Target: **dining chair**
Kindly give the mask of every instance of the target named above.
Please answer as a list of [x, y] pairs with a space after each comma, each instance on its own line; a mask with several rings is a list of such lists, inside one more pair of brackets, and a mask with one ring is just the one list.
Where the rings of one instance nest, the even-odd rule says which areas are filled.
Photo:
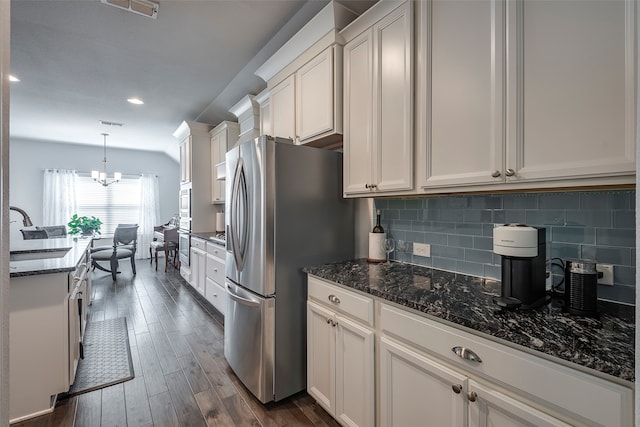
[[[112, 280], [115, 281], [120, 259], [124, 259], [129, 258], [131, 263], [133, 275], [136, 275], [135, 257], [137, 246], [137, 241], [138, 225], [130, 226], [118, 226], [114, 232], [113, 241], [113, 245], [109, 251], [103, 247], [91, 249], [92, 265], [100, 270], [112, 273]], [[110, 265], [110, 269], [108, 269], [99, 264], [97, 264], [102, 261], [109, 261]]]

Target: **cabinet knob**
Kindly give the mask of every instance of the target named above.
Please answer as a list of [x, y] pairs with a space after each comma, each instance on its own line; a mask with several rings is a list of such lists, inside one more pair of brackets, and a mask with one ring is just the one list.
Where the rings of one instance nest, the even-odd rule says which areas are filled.
[[218, 272], [218, 269], [216, 268], [214, 268], [214, 272]]
[[515, 175], [515, 171], [513, 169], [509, 168], [505, 171], [505, 175], [509, 177], [511, 177]]
[[456, 355], [466, 360], [468, 360], [474, 362], [482, 363], [482, 359], [474, 352], [471, 350], [464, 347], [456, 346], [451, 349]]
[[218, 295], [219, 294], [215, 293], [214, 292], [213, 297], [216, 297], [216, 299]]
[[477, 399], [477, 393], [473, 391], [471, 391], [467, 393], [467, 397], [470, 402], [475, 402]]
[[460, 394], [462, 390], [462, 385], [458, 384], [454, 384], [453, 386], [452, 384], [452, 388], [455, 394]]
[[338, 304], [340, 303], [340, 299], [334, 295], [332, 294], [328, 296], [329, 301], [333, 303]]
[[498, 170], [494, 171], [491, 175], [492, 177], [497, 178], [501, 176], [501, 172]]

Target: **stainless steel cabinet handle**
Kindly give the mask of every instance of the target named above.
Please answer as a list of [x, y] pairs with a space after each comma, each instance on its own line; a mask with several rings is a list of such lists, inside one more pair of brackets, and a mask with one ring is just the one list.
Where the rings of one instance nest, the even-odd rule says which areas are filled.
[[501, 176], [501, 172], [497, 170], [495, 171], [490, 175], [495, 178], [496, 178]]
[[334, 295], [332, 294], [328, 296], [329, 301], [330, 301], [334, 303], [338, 304], [340, 303], [340, 299]]
[[458, 356], [466, 360], [472, 361], [475, 362], [482, 363], [482, 359], [474, 352], [471, 350], [464, 347], [457, 346], [452, 348], [452, 351]]
[[365, 188], [368, 189], [372, 188], [369, 184], [365, 184]]
[[513, 169], [509, 168], [505, 171], [505, 175], [509, 177], [510, 177], [515, 175], [515, 171]]
[[461, 393], [462, 389], [462, 385], [457, 384], [453, 384], [455, 385], [452, 385], [452, 390], [453, 388], [454, 393], [459, 394]]
[[327, 324], [331, 324], [331, 319], [328, 318], [327, 320]]
[[467, 397], [470, 402], [475, 402], [477, 399], [477, 393], [473, 391], [471, 391], [467, 393]]

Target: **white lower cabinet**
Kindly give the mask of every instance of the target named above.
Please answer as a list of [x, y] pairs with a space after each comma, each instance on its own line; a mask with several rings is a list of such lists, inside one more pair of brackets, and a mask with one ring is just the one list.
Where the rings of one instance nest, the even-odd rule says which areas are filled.
[[192, 237], [191, 240], [191, 249], [190, 247], [191, 255], [190, 259], [191, 275], [191, 279], [189, 283], [203, 296], [205, 293], [205, 287], [206, 255], [205, 248], [206, 250], [206, 241]]
[[[550, 360], [527, 353], [398, 308], [382, 303], [376, 323], [381, 332], [380, 345], [380, 399], [381, 425], [412, 425], [413, 417], [423, 416], [441, 421], [432, 425], [495, 426], [633, 426], [633, 389]], [[411, 405], [403, 402], [419, 390]]]
[[[374, 346], [374, 330], [362, 324], [354, 317], [348, 317], [348, 313], [344, 313], [340, 310], [316, 300], [309, 300], [307, 304], [307, 391], [325, 410], [344, 426], [373, 426], [375, 417]], [[344, 302], [345, 306], [349, 306], [348, 296], [331, 294], [332, 304], [339, 305]]]
[[630, 427], [634, 425], [634, 384], [607, 378], [550, 358], [528, 352], [461, 329], [447, 322], [434, 320], [418, 314], [412, 310], [399, 307], [313, 276], [309, 276], [307, 310], [307, 392], [336, 419], [344, 426], [462, 426], [466, 427], [561, 426], [585, 426]]
[[530, 406], [523, 402], [470, 379], [466, 376], [439, 363], [432, 358], [414, 351], [405, 346], [382, 337], [380, 347], [380, 402], [381, 426], [406, 426], [421, 425], [422, 420], [429, 420], [429, 425], [439, 426], [500, 427], [527, 426], [570, 426], [565, 423]]
[[424, 425], [425, 420], [429, 420], [429, 425], [440, 426], [462, 426], [467, 403], [461, 391], [466, 387], [466, 377], [428, 358], [392, 341], [382, 336], [380, 346], [380, 426], [413, 426]]
[[225, 262], [224, 257], [225, 251], [223, 247], [214, 243], [207, 242], [206, 246], [207, 250], [206, 257], [206, 270], [204, 296], [221, 314], [225, 315], [226, 303], [225, 280]]

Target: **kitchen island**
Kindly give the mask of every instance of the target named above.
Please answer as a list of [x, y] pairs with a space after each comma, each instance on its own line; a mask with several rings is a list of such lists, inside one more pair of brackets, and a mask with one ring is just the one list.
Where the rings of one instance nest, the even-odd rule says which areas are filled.
[[[492, 300], [500, 294], [500, 282], [397, 262], [373, 264], [363, 259], [307, 267], [309, 291], [307, 316], [308, 392], [337, 419], [357, 420], [356, 425], [365, 425], [378, 417], [377, 425], [414, 425], [425, 419], [435, 420], [435, 425], [453, 425], [464, 419], [471, 425], [499, 425], [498, 419], [509, 419], [516, 425], [633, 425], [634, 340], [635, 328], [633, 307], [601, 301], [599, 319], [564, 314], [560, 300], [531, 311], [503, 311]], [[324, 378], [334, 378], [335, 390], [328, 386]], [[322, 348], [332, 348], [327, 361]], [[344, 396], [360, 396], [358, 401]], [[374, 376], [376, 381], [364, 382]]]
[[86, 319], [86, 310], [91, 296], [89, 275], [91, 238], [78, 238], [66, 237], [61, 238], [15, 241], [10, 242], [10, 364], [9, 368], [10, 410], [10, 421], [15, 422], [51, 412], [55, 404], [57, 394], [68, 391], [74, 381]]

